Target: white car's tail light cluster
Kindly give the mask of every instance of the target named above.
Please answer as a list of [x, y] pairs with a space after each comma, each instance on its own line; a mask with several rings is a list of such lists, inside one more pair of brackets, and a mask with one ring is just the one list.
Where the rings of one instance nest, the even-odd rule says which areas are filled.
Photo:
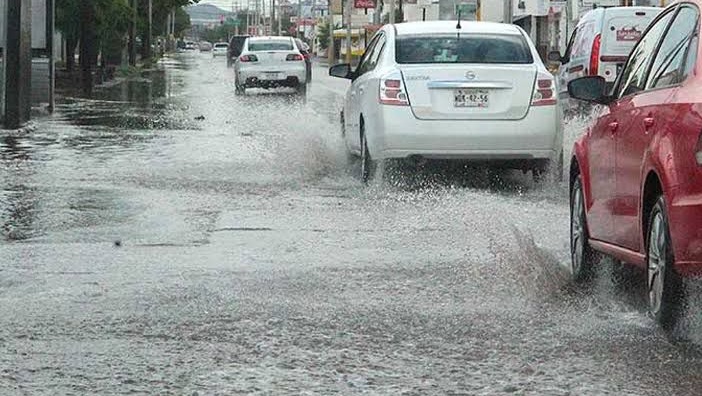
[[258, 60], [258, 58], [254, 55], [243, 55], [239, 58], [241, 62], [257, 62]]
[[379, 103], [386, 105], [405, 106], [409, 106], [409, 98], [407, 94], [407, 90], [403, 81], [401, 72], [396, 71], [387, 75], [380, 79], [379, 96]]
[[286, 61], [304, 61], [304, 57], [300, 54], [290, 54], [286, 56]]
[[552, 106], [557, 104], [557, 97], [556, 99], [557, 92], [555, 84], [555, 80], [552, 75], [540, 73], [537, 77], [537, 80], [534, 89], [532, 102], [532, 106]]

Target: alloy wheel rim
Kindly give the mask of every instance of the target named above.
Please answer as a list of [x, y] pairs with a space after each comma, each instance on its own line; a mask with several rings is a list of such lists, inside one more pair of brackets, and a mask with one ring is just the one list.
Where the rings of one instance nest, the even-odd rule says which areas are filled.
[[577, 188], [574, 192], [573, 201], [571, 211], [571, 237], [572, 267], [572, 271], [574, 275], [578, 274], [582, 265], [585, 239], [584, 230], [584, 210], [580, 188]]
[[649, 240], [648, 257], [648, 272], [649, 304], [651, 313], [655, 315], [659, 313], [662, 304], [664, 285], [664, 281], [666, 266], [667, 246], [666, 235], [663, 228], [664, 224], [662, 215], [659, 211], [655, 215], [651, 223], [651, 228]]

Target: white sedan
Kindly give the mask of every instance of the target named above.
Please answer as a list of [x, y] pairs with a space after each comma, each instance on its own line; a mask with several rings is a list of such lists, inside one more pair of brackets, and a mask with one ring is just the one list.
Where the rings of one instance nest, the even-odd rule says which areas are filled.
[[228, 43], [222, 42], [217, 42], [219, 43], [215, 43], [213, 47], [212, 52], [213, 57], [221, 56], [225, 56], [228, 54], [228, 50], [229, 46]]
[[235, 64], [236, 94], [243, 94], [247, 88], [262, 88], [266, 89], [282, 87], [294, 87], [302, 96], [306, 95], [307, 89], [306, 66], [305, 59], [294, 40], [290, 37], [251, 37], [246, 39], [242, 51]]
[[483, 162], [496, 166], [533, 171], [534, 177], [540, 179], [553, 166], [556, 176], [562, 172], [562, 111], [558, 101], [555, 78], [545, 67], [528, 35], [516, 25], [481, 22], [436, 21], [403, 23], [384, 26], [371, 40], [356, 69], [345, 63], [330, 67], [330, 75], [353, 80], [346, 96], [342, 117], [343, 134], [348, 150], [361, 158], [361, 178], [364, 182], [371, 178], [378, 162], [388, 159], [450, 159]]

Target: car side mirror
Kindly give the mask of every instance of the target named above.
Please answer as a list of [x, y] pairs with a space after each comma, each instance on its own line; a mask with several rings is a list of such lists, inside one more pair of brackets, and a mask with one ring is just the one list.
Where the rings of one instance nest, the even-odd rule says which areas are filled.
[[552, 51], [548, 53], [548, 60], [551, 62], [562, 64], [566, 63], [564, 57], [562, 57], [559, 51]]
[[573, 80], [568, 83], [568, 92], [571, 97], [577, 99], [593, 103], [602, 104], [608, 104], [612, 102], [612, 97], [606, 94], [607, 84], [605, 79], [600, 76], [589, 76]]
[[329, 71], [329, 75], [335, 77], [347, 79], [353, 79], [353, 74], [351, 69], [351, 65], [347, 63], [342, 64], [338, 64], [330, 67]]

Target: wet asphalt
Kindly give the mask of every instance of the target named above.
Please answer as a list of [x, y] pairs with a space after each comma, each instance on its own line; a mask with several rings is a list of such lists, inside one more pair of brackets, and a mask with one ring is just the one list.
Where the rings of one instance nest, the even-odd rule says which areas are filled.
[[[316, 67], [307, 102], [291, 92], [251, 92], [242, 98], [234, 95], [233, 74], [222, 59], [191, 52], [166, 58], [155, 71], [98, 89], [90, 99], [65, 91], [54, 115], [40, 117], [32, 133], [0, 132], [0, 395], [166, 394], [183, 395], [281, 394], [470, 395], [702, 395], [701, 302], [692, 301], [685, 341], [670, 339], [646, 315], [641, 282], [613, 285], [606, 261], [593, 287], [587, 290], [569, 285], [565, 268], [569, 260], [567, 184], [534, 185], [528, 175], [477, 168], [437, 166], [402, 172], [364, 188], [356, 176], [357, 164], [347, 164], [337, 118], [347, 83], [329, 78], [322, 67]], [[566, 152], [585, 124], [582, 119], [567, 124]]]

